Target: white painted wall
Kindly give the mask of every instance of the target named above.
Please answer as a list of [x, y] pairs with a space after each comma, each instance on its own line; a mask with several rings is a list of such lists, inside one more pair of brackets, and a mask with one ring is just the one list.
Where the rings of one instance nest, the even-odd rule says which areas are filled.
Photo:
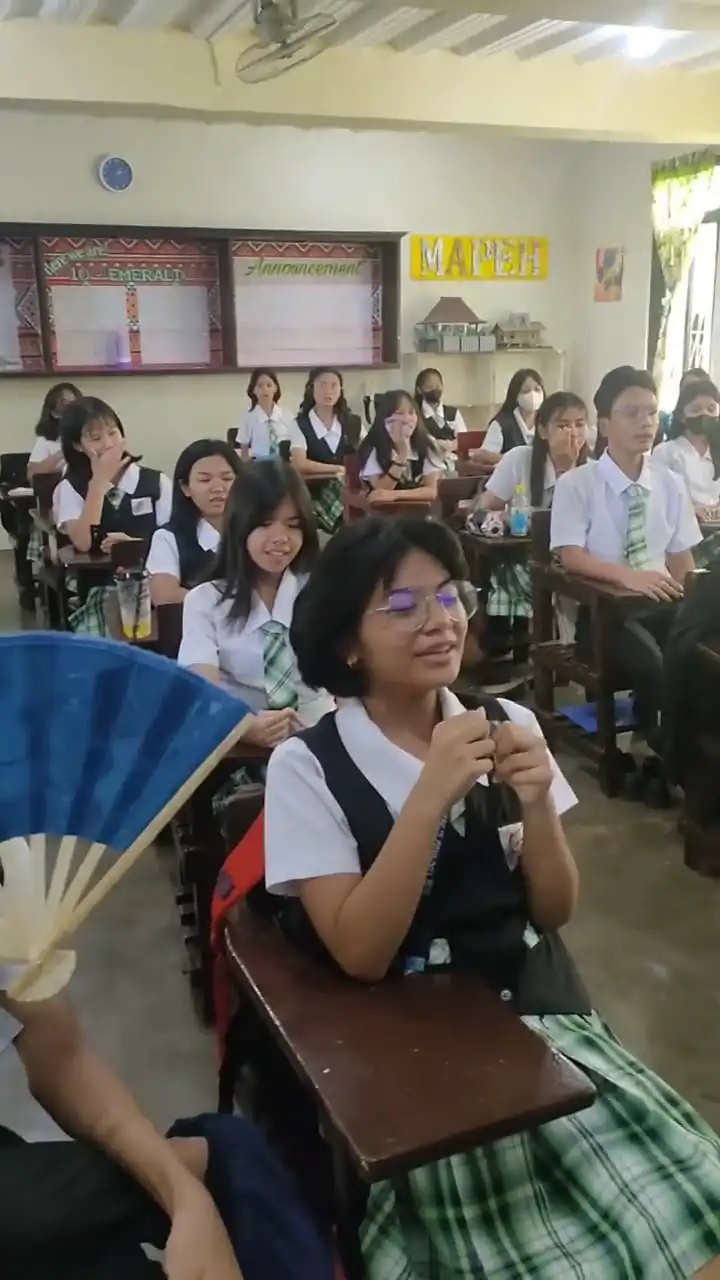
[[[479, 283], [457, 289], [482, 317], [490, 319], [509, 309], [528, 310], [547, 325], [549, 341], [568, 352], [566, 381], [590, 394], [602, 372], [613, 363], [644, 360], [650, 237], [649, 164], [653, 151], [646, 147], [420, 133], [365, 133], [123, 118], [100, 118], [12, 111], [0, 113], [1, 217], [5, 220], [242, 227], [263, 230], [440, 232], [549, 235], [552, 265], [547, 283]], [[244, 409], [244, 374], [83, 379], [83, 388], [110, 401], [123, 418], [133, 445], [150, 462], [170, 470], [182, 444], [199, 435], [223, 434]], [[10, 380], [0, 383], [0, 450], [29, 447], [32, 428], [47, 382]], [[628, 248], [624, 303], [602, 307], [592, 301], [595, 247], [622, 243]], [[412, 327], [447, 288], [410, 282], [404, 256], [402, 287], [402, 348], [412, 348]], [[137, 176], [132, 191], [116, 197], [105, 192], [94, 177], [97, 157], [111, 152], [131, 160]], [[363, 391], [398, 384], [399, 372], [349, 374], [348, 391], [355, 404]], [[284, 377], [287, 404], [297, 404], [303, 376]]]

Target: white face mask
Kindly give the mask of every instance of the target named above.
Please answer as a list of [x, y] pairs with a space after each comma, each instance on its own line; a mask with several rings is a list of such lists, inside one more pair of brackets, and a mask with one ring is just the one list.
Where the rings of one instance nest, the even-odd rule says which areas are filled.
[[521, 410], [528, 412], [535, 412], [541, 407], [544, 398], [543, 393], [539, 390], [523, 391], [518, 397], [518, 405]]

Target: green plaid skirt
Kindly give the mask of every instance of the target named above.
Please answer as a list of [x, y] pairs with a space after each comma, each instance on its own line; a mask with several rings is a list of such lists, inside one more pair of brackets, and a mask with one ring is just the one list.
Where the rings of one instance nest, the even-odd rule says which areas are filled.
[[108, 599], [115, 589], [112, 585], [96, 586], [89, 589], [85, 597], [82, 601], [77, 594], [77, 581], [69, 578], [67, 584], [69, 598], [68, 611], [68, 624], [71, 630], [78, 633], [99, 637], [106, 637], [110, 635], [107, 622], [106, 607]]
[[330, 480], [323, 484], [313, 487], [311, 492], [313, 511], [318, 529], [329, 534], [335, 533], [342, 523], [343, 517], [342, 486], [338, 480]]
[[43, 551], [43, 540], [41, 531], [34, 524], [30, 533], [27, 546], [26, 557], [32, 567], [34, 572], [38, 572], [42, 566], [44, 558]]
[[616, 1041], [597, 1015], [527, 1018], [525, 1022], [587, 1073], [599, 1092], [593, 1107], [522, 1134], [435, 1163], [372, 1187], [362, 1237], [368, 1280], [610, 1280], [685, 1280], [720, 1252], [720, 1139], [683, 1099]]
[[525, 562], [510, 559], [501, 561], [492, 572], [485, 609], [487, 616], [506, 617], [511, 618], [532, 618], [532, 592], [529, 565]]

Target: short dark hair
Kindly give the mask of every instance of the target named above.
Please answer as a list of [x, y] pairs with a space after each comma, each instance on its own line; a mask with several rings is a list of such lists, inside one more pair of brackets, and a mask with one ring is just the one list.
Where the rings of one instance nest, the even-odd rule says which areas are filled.
[[632, 389], [640, 389], [649, 391], [657, 396], [657, 389], [653, 377], [645, 370], [637, 369], [632, 366], [627, 365], [614, 368], [605, 374], [594, 396], [594, 404], [598, 418], [608, 419], [618, 398], [626, 391]]
[[348, 665], [346, 653], [358, 633], [363, 615], [378, 585], [390, 586], [401, 563], [411, 551], [420, 551], [440, 564], [452, 580], [468, 580], [469, 572], [458, 538], [448, 527], [436, 521], [410, 517], [394, 519], [369, 517], [344, 526], [325, 547], [310, 578], [297, 599], [289, 635], [303, 682], [313, 689], [324, 689], [338, 698], [361, 697], [367, 692], [367, 678], [362, 669]]
[[264, 367], [254, 368], [251, 374], [247, 389], [247, 395], [252, 407], [255, 408], [258, 402], [255, 392], [256, 385], [260, 378], [264, 376], [273, 381], [275, 385], [274, 401], [277, 405], [281, 397], [281, 389], [278, 376], [274, 370]]
[[273, 460], [259, 460], [243, 464], [231, 489], [226, 508], [223, 532], [216, 557], [205, 578], [217, 582], [222, 600], [231, 602], [228, 618], [238, 622], [246, 620], [252, 607], [252, 593], [260, 571], [248, 552], [246, 543], [250, 534], [269, 520], [284, 500], [290, 499], [297, 508], [303, 540], [298, 554], [290, 567], [295, 572], [308, 571], [313, 565], [319, 550], [318, 538], [309, 491], [297, 472], [287, 464]]
[[195, 537], [199, 514], [198, 510], [190, 496], [185, 493], [182, 486], [188, 484], [193, 467], [205, 458], [222, 457], [237, 477], [242, 465], [236, 451], [226, 441], [211, 439], [199, 439], [186, 446], [178, 457], [173, 475], [171, 516], [167, 527], [181, 538], [184, 534], [191, 538]]

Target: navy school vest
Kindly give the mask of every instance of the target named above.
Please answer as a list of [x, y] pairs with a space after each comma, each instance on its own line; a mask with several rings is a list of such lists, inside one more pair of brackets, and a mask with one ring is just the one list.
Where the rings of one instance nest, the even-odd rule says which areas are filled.
[[443, 440], [450, 441], [454, 440], [456, 435], [454, 425], [457, 415], [457, 408], [449, 405], [443, 405], [444, 422], [439, 425], [434, 417], [426, 417], [423, 413], [422, 420], [429, 435], [438, 440]]
[[347, 455], [356, 452], [361, 432], [361, 421], [358, 415], [347, 413], [341, 420], [342, 436], [337, 450], [334, 454], [327, 443], [327, 438], [319, 439], [314, 430], [308, 414], [300, 413], [297, 418], [297, 425], [302, 433], [306, 443], [306, 456], [309, 461], [340, 466]]
[[201, 581], [216, 557], [216, 551], [207, 550], [200, 546], [196, 533], [172, 529], [176, 542], [178, 553], [180, 569], [180, 584], [182, 588], [190, 589]]
[[499, 422], [502, 432], [502, 444], [501, 453], [505, 454], [513, 448], [526, 444], [527, 442], [513, 411], [502, 411], [496, 415], [495, 421]]
[[[558, 935], [545, 934], [533, 948], [524, 939], [529, 916], [525, 880], [518, 864], [505, 854], [499, 830], [520, 820], [520, 805], [513, 790], [492, 783], [487, 787], [475, 785], [466, 798], [465, 835], [460, 835], [448, 819], [441, 829], [425, 888], [410, 928], [389, 971], [398, 974], [429, 966], [431, 942], [442, 938], [448, 944], [452, 968], [477, 974], [490, 988], [503, 993], [521, 1014], [589, 1013], [592, 1007], [570, 957]], [[383, 799], [353, 761], [338, 734], [334, 713], [330, 713], [312, 728], [299, 735], [321, 765], [328, 788], [344, 814], [357, 848], [363, 875], [368, 871], [390, 834], [394, 819]], [[294, 945], [317, 961], [334, 964], [314, 930], [298, 899], [286, 899], [278, 915], [280, 926]], [[499, 721], [509, 718], [500, 704], [492, 699], [483, 702], [489, 719]]]
[[[140, 466], [138, 485], [132, 494], [122, 493], [122, 500], [116, 505], [106, 497], [103, 505], [100, 522], [100, 526], [104, 535], [117, 532], [126, 534], [131, 537], [143, 538], [149, 541], [158, 526], [157, 513], [157, 506], [160, 496], [160, 471]], [[87, 485], [84, 490], [73, 484], [77, 492], [85, 499], [87, 492]]]

